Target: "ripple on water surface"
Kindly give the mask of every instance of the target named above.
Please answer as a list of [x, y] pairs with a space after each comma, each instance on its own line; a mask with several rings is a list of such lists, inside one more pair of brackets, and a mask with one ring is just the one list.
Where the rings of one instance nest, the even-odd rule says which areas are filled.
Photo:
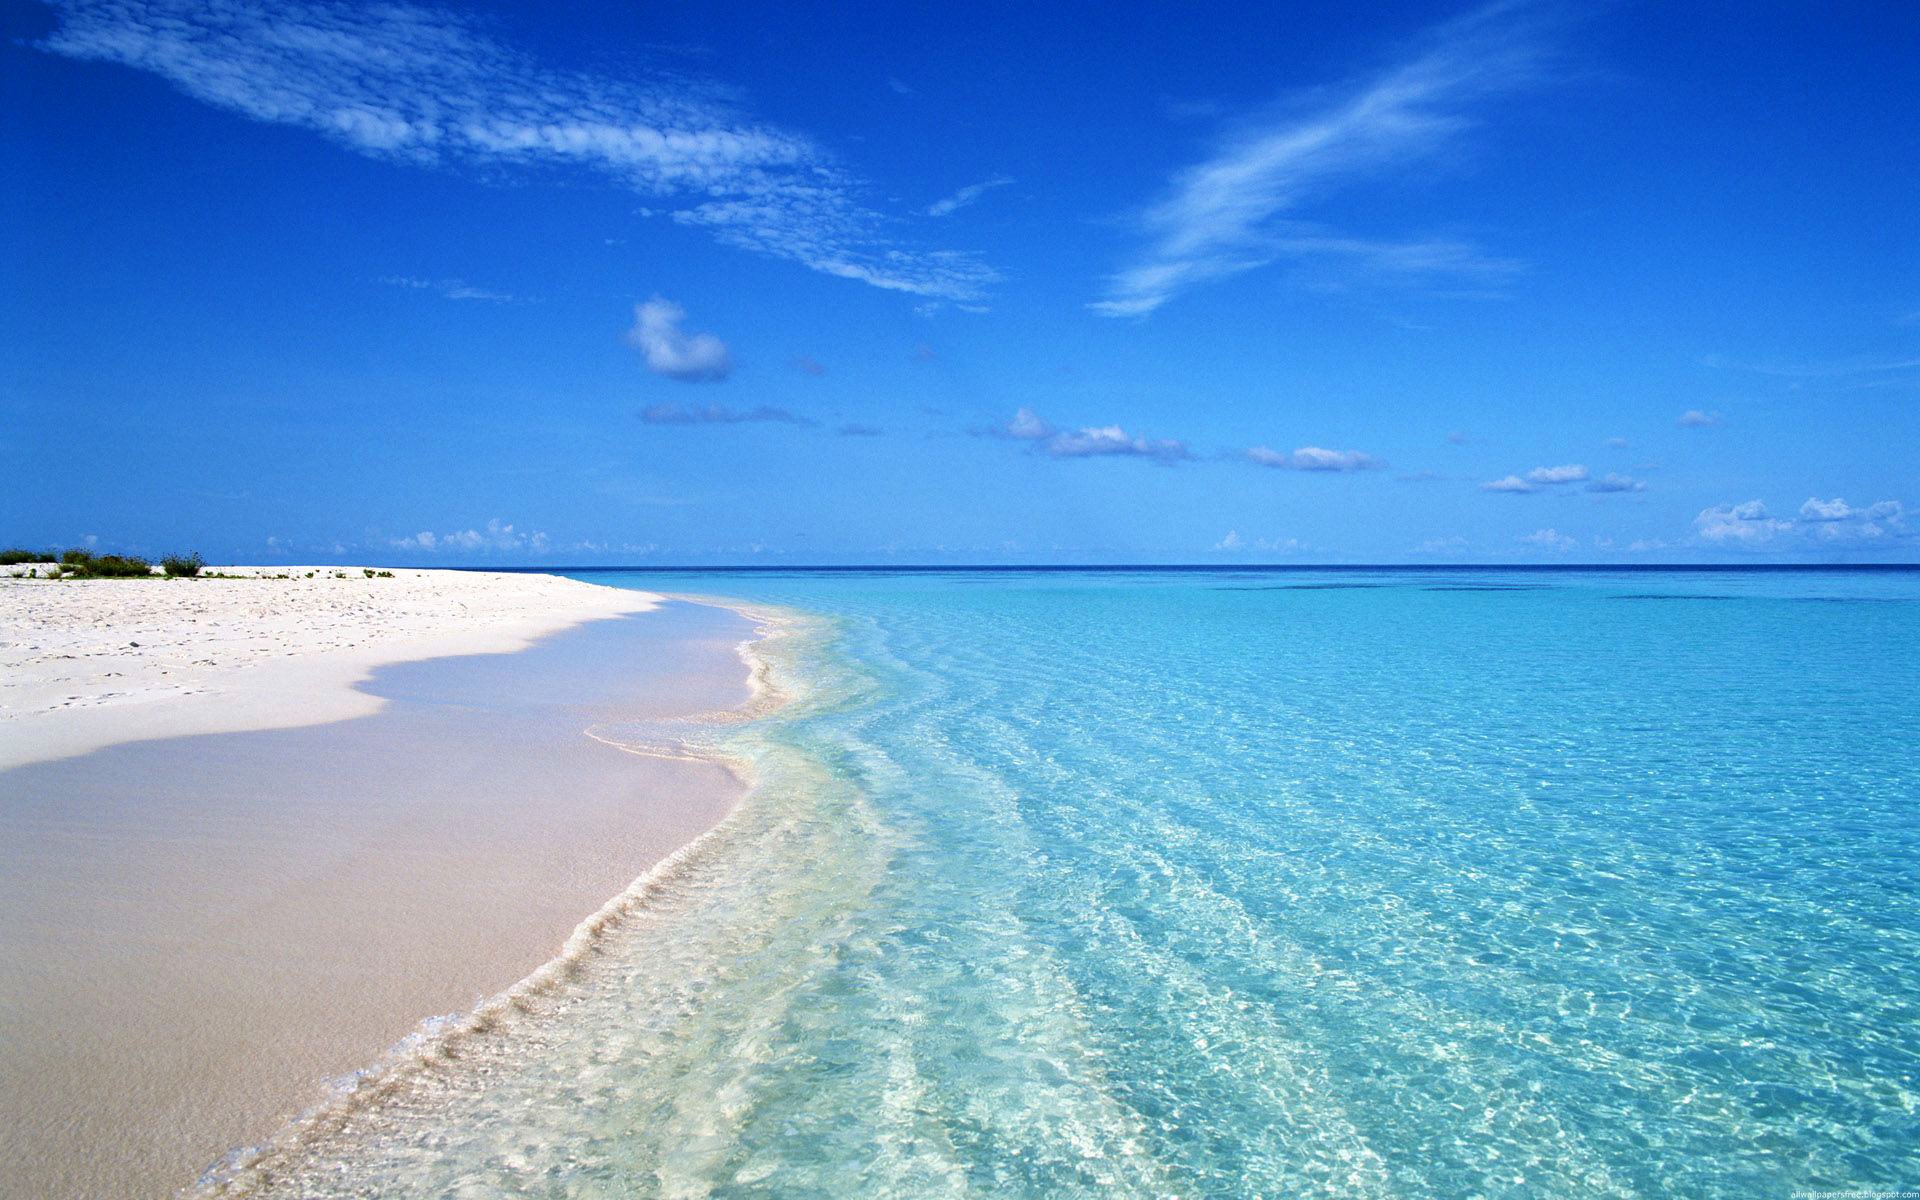
[[790, 604], [829, 618], [772, 652], [806, 699], [725, 737], [762, 780], [757, 796], [561, 986], [447, 1060], [435, 1062], [267, 1161], [262, 1190], [306, 1195], [804, 1196], [1081, 1195], [1789, 1196], [1797, 1189], [1920, 1187], [1920, 1043], [1912, 973], [1920, 961], [1914, 697], [1920, 694], [1920, 622], [1911, 603], [1809, 604], [1802, 599], [1913, 600], [1916, 577], [1713, 575], [1716, 603], [1621, 604], [1616, 599], [1705, 597], [1698, 578], [1567, 574], [1543, 582], [1461, 572], [1277, 580], [1323, 586], [1227, 591], [1235, 576], [749, 577], [645, 581]]

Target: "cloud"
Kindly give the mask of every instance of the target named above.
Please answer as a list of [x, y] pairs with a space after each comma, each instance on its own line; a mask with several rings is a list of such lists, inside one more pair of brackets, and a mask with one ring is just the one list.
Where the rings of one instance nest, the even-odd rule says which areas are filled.
[[1306, 549], [1306, 545], [1294, 537], [1277, 539], [1263, 537], [1252, 539], [1245, 538], [1236, 531], [1230, 531], [1212, 548], [1216, 551], [1231, 553], [1246, 550], [1253, 550], [1270, 553], [1293, 553]]
[[890, 219], [866, 205], [866, 185], [808, 137], [752, 119], [719, 87], [675, 71], [641, 69], [618, 77], [550, 67], [495, 39], [482, 21], [449, 10], [397, 3], [362, 6], [294, 1], [265, 5], [199, 0], [54, 1], [60, 23], [39, 47], [67, 57], [116, 63], [157, 75], [201, 102], [259, 121], [306, 129], [358, 153], [389, 161], [464, 170], [483, 177], [576, 168], [672, 206], [675, 221], [707, 229], [718, 241], [875, 286], [930, 297], [972, 299], [997, 276], [972, 255], [904, 245], [894, 235]]
[[381, 280], [384, 284], [410, 289], [435, 291], [446, 299], [458, 301], [482, 301], [496, 303], [506, 303], [517, 299], [511, 294], [478, 287], [457, 279], [433, 280], [401, 276], [389, 276]]
[[658, 403], [643, 409], [640, 415], [643, 422], [650, 425], [677, 426], [756, 423], [778, 423], [805, 426], [814, 425], [812, 420], [783, 408], [763, 405], [750, 409], [738, 409], [716, 404], [698, 406], [670, 403]]
[[1694, 428], [1716, 426], [1722, 423], [1722, 415], [1716, 411], [1706, 411], [1695, 409], [1684, 412], [1676, 421], [1680, 426]]
[[839, 426], [835, 429], [836, 433], [842, 436], [853, 437], [875, 437], [884, 435], [884, 429], [872, 425], [856, 423], [847, 423]]
[[1007, 424], [976, 432], [1034, 443], [1051, 456], [1073, 458], [1115, 456], [1142, 457], [1166, 464], [1190, 459], [1192, 455], [1185, 442], [1173, 439], [1153, 439], [1128, 434], [1118, 425], [1063, 429], [1055, 427], [1030, 408], [1021, 407]]
[[1170, 439], [1154, 439], [1128, 435], [1119, 425], [1100, 426], [1056, 433], [1046, 444], [1047, 453], [1059, 457], [1132, 456], [1149, 458], [1161, 462], [1173, 462], [1190, 458], [1191, 454], [1183, 442]]
[[1053, 426], [1042, 418], [1031, 408], [1023, 407], [1018, 409], [1003, 431], [1010, 437], [1025, 440], [1040, 440], [1051, 438], [1057, 432]]
[[1461, 431], [1453, 431], [1448, 434], [1446, 438], [1447, 443], [1453, 445], [1465, 445], [1468, 441], [1467, 435]]
[[1629, 440], [1623, 437], [1611, 437], [1606, 439], [1603, 444], [1606, 448], [1615, 449], [1624, 449], [1629, 448], [1630, 444]]
[[625, 337], [628, 343], [641, 353], [649, 369], [659, 375], [687, 382], [717, 381], [727, 378], [731, 368], [727, 347], [718, 337], [708, 333], [689, 334], [680, 329], [686, 313], [680, 306], [657, 296], [635, 307], [635, 322]]
[[1694, 526], [1699, 538], [1711, 543], [1753, 546], [1767, 543], [1792, 528], [1792, 523], [1772, 518], [1763, 502], [1758, 499], [1739, 504], [1723, 504], [1704, 510], [1695, 518]]
[[1542, 528], [1530, 534], [1522, 536], [1518, 539], [1521, 543], [1559, 552], [1567, 551], [1575, 545], [1577, 541], [1573, 537], [1561, 534], [1553, 528]]
[[1422, 554], [1438, 554], [1450, 552], [1465, 548], [1469, 544], [1466, 538], [1455, 536], [1428, 538], [1415, 547], [1415, 552]]
[[1589, 473], [1585, 466], [1576, 463], [1550, 467], [1537, 467], [1528, 472], [1527, 481], [1537, 484], [1554, 485], [1587, 480]]
[[935, 218], [944, 217], [977, 201], [988, 191], [1011, 184], [1014, 180], [1005, 176], [998, 176], [984, 181], [963, 187], [951, 195], [936, 202], [926, 209], [926, 215]]
[[1501, 479], [1485, 482], [1479, 485], [1481, 491], [1501, 493], [1530, 493], [1536, 490], [1535, 485], [1515, 475], [1509, 475]]
[[1594, 493], [1631, 493], [1645, 491], [1647, 485], [1642, 481], [1617, 473], [1610, 473], [1588, 483], [1585, 490]]
[[1356, 450], [1332, 450], [1314, 446], [1301, 447], [1290, 453], [1276, 451], [1266, 446], [1257, 446], [1245, 451], [1245, 457], [1252, 462], [1271, 468], [1322, 472], [1351, 472], [1378, 468], [1385, 465], [1380, 459]]
[[1698, 538], [1712, 544], [1748, 549], [1803, 548], [1812, 545], [1889, 545], [1906, 541], [1913, 535], [1905, 521], [1904, 507], [1898, 500], [1887, 500], [1856, 509], [1840, 498], [1824, 501], [1811, 497], [1801, 506], [1797, 520], [1773, 518], [1760, 500], [1720, 505], [1701, 511], [1693, 523]]
[[1821, 522], [1845, 520], [1857, 514], [1841, 497], [1826, 502], [1810, 497], [1799, 509], [1799, 519], [1804, 521]]
[[1176, 174], [1165, 195], [1139, 218], [1148, 243], [1134, 261], [1109, 279], [1104, 297], [1090, 307], [1107, 316], [1148, 314], [1185, 289], [1287, 259], [1341, 263], [1376, 277], [1445, 279], [1483, 285], [1515, 273], [1520, 264], [1489, 258], [1468, 243], [1427, 240], [1393, 241], [1355, 237], [1288, 219], [1288, 215], [1339, 187], [1369, 177], [1409, 173], [1459, 139], [1471, 123], [1465, 112], [1473, 103], [1536, 79], [1541, 55], [1538, 23], [1513, 16], [1517, 6], [1501, 2], [1437, 28], [1420, 51], [1370, 78], [1349, 85], [1328, 99], [1295, 99], [1219, 143], [1210, 156]]
[[819, 377], [827, 374], [827, 367], [810, 356], [802, 355], [795, 358], [792, 365], [795, 369], [807, 374]]
[[428, 531], [389, 539], [389, 544], [398, 549], [426, 553], [511, 553], [518, 552], [541, 554], [550, 549], [550, 540], [544, 532], [519, 530], [513, 525], [492, 518], [480, 529], [471, 528], [438, 534]]

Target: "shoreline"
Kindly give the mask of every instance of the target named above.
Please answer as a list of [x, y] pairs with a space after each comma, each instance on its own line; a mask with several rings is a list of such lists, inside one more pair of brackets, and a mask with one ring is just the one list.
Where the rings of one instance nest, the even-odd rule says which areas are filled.
[[359, 686], [385, 666], [463, 655], [508, 653], [583, 623], [650, 611], [663, 603], [660, 595], [541, 574], [450, 570], [399, 570], [377, 578], [356, 567], [217, 567], [220, 577], [182, 579], [0, 580], [0, 769], [66, 758], [129, 742], [322, 724], [378, 713], [384, 702]]
[[[761, 614], [702, 604], [701, 610], [653, 595], [578, 584], [613, 595], [602, 602], [634, 614], [624, 620], [585, 619], [555, 633], [532, 637], [521, 651], [397, 662], [369, 671], [365, 683], [349, 687], [372, 712], [358, 717], [331, 716], [300, 726], [124, 742], [98, 752], [47, 759], [0, 775], [0, 812], [11, 826], [36, 830], [69, 794], [88, 795], [87, 779], [125, 780], [129, 763], [145, 764], [140, 779], [217, 763], [216, 781], [195, 780], [181, 817], [171, 796], [158, 805], [161, 834], [155, 837], [152, 818], [114, 813], [98, 822], [112, 843], [139, 859], [142, 841], [168, 842], [210, 820], [225, 828], [246, 828], [253, 820], [286, 821], [288, 810], [312, 821], [312, 830], [289, 825], [265, 846], [225, 845], [230, 854], [192, 855], [149, 875], [183, 872], [191, 886], [207, 889], [214, 910], [241, 906], [198, 936], [174, 914], [158, 916], [164, 941], [186, 936], [206, 965], [169, 965], [169, 969], [207, 981], [218, 979], [216, 1002], [238, 992], [222, 972], [292, 971], [297, 979], [305, 964], [287, 961], [269, 970], [248, 958], [257, 951], [289, 961], [302, 938], [313, 938], [314, 913], [339, 903], [362, 910], [344, 932], [385, 953], [384, 976], [355, 959], [346, 986], [359, 993], [346, 997], [362, 1010], [380, 1010], [390, 1033], [346, 1057], [335, 1047], [332, 1070], [293, 1076], [280, 1063], [278, 1094], [310, 1096], [328, 1078], [332, 1096], [267, 1113], [254, 1102], [253, 1134], [202, 1145], [202, 1154], [164, 1171], [150, 1162], [123, 1170], [114, 1193], [140, 1188], [160, 1196], [182, 1186], [208, 1186], [214, 1178], [260, 1154], [345, 1095], [375, 1082], [396, 1058], [444, 1033], [470, 1026], [520, 995], [564, 978], [569, 960], [589, 952], [596, 936], [636, 906], [738, 808], [750, 785], [738, 765], [689, 751], [658, 758], [649, 749], [592, 732], [609, 721], [615, 731], [651, 730], [667, 742], [688, 722], [748, 719], [779, 699], [767, 695], [751, 646], [776, 632]], [[400, 806], [423, 809], [419, 820], [390, 827], [391, 805], [361, 809], [326, 787], [249, 812], [241, 822], [201, 793], [222, 791], [244, 777], [276, 781], [332, 757], [359, 764], [370, 748], [392, 773], [420, 763], [421, 777], [383, 778], [381, 786], [408, 792]], [[352, 845], [339, 848], [329, 866], [342, 875], [300, 880], [285, 888], [256, 879], [253, 892], [225, 880], [211, 884], [207, 875], [303, 867], [304, 838], [321, 829], [323, 842], [340, 825], [359, 828]], [[447, 795], [436, 795], [428, 760], [447, 753], [445, 742], [423, 739], [422, 733], [457, 736], [463, 729], [472, 743], [457, 749], [474, 757], [460, 787], [485, 781], [478, 797], [447, 784]], [[448, 988], [435, 976], [449, 971], [492, 980], [464, 1004], [405, 1002], [403, 995]], [[617, 694], [628, 684], [609, 649], [623, 644], [646, 659], [652, 690], [644, 704]], [[703, 609], [733, 624], [752, 622], [746, 636], [676, 635], [669, 626], [673, 621], [716, 624], [696, 614]], [[178, 1088], [220, 1090], [220, 1063], [182, 1060]], [[88, 867], [71, 855], [39, 864], [40, 883], [73, 891], [79, 885], [51, 877]], [[275, 1052], [285, 1053], [284, 1040], [318, 1041], [302, 1020], [272, 1025]], [[109, 905], [105, 917], [129, 926], [134, 947], [145, 946], [153, 935], [137, 918]], [[105, 1026], [168, 1033], [149, 1013], [129, 1013], [126, 1020], [105, 1019]], [[234, 937], [234, 919], [266, 921], [265, 947]], [[18, 1052], [8, 1065], [9, 1089], [54, 1065], [35, 1061], [21, 1072]], [[255, 988], [254, 994], [276, 1005], [309, 988], [280, 984]], [[517, 934], [480, 937], [462, 923], [511, 921]], [[276, 1090], [257, 1063], [235, 1061], [242, 1074], [252, 1068], [251, 1092]], [[126, 1090], [111, 1054], [93, 1063], [114, 1090]], [[116, 943], [81, 920], [82, 932], [104, 956]], [[80, 961], [138, 979], [139, 970], [78, 954]], [[456, 953], [439, 944], [449, 932], [465, 935], [472, 951]], [[7, 1021], [16, 1035], [34, 1022], [8, 1004]], [[494, 742], [515, 729], [535, 740], [501, 749]], [[395, 640], [374, 649], [387, 655], [423, 644]], [[11, 953], [27, 984], [34, 983], [34, 963]], [[486, 960], [524, 964], [506, 969], [478, 967], [470, 952]], [[83, 1040], [115, 1034], [85, 1025], [72, 1032]], [[583, 679], [600, 707], [574, 701]], [[467, 907], [465, 919], [443, 906], [448, 895]], [[247, 683], [279, 677], [263, 663]], [[314, 671], [307, 680], [338, 680], [343, 672]], [[731, 681], [722, 685], [714, 676], [723, 655]], [[529, 690], [542, 696], [501, 700], [502, 693]], [[446, 820], [471, 818], [474, 828], [448, 827]], [[100, 1145], [104, 1130], [94, 1130], [86, 1154]], [[106, 1125], [116, 1132], [129, 1113], [123, 1111]], [[16, 876], [12, 888], [25, 894], [31, 883]], [[322, 1017], [352, 1023], [344, 1013], [322, 1012]], [[136, 1051], [149, 1053], [138, 1039], [122, 1037]], [[230, 1110], [221, 1126], [240, 1130]], [[697, 683], [689, 664], [706, 663]], [[34, 987], [5, 988], [28, 998]], [[239, 1039], [236, 1053], [255, 1053]], [[15, 930], [18, 945], [33, 940]], [[110, 1004], [117, 989], [102, 987]], [[94, 881], [111, 891], [114, 880]], [[430, 795], [422, 802], [410, 788]], [[15, 1096], [24, 1110], [30, 1098]]]

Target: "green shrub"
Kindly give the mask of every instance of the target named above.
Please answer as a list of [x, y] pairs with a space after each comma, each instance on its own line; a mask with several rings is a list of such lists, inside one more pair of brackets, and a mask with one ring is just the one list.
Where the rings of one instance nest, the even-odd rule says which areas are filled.
[[71, 549], [61, 553], [59, 561], [63, 564], [77, 568], [84, 569], [91, 563], [93, 556], [89, 551], [78, 549]]
[[200, 574], [205, 565], [204, 560], [197, 552], [186, 556], [172, 555], [165, 557], [161, 560], [162, 570], [167, 577], [194, 577]]
[[146, 577], [153, 573], [152, 565], [148, 560], [135, 556], [105, 555], [94, 555], [85, 563], [84, 574], [96, 577]]
[[54, 561], [56, 557], [52, 552], [35, 551], [18, 548], [0, 550], [0, 565], [10, 566]]

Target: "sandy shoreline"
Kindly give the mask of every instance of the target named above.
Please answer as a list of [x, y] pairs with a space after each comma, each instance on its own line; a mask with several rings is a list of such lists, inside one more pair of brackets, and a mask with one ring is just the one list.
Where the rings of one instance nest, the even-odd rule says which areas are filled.
[[[61, 606], [133, 604], [146, 634], [125, 658], [102, 652], [122, 630], [59, 631], [57, 611], [39, 606], [30, 637], [19, 638], [13, 594], [0, 593], [10, 658], [24, 642], [41, 646], [40, 680], [82, 702], [8, 713], [8, 754], [34, 761], [0, 773], [0, 1075], [0, 1172], [26, 1195], [166, 1195], [189, 1183], [222, 1153], [263, 1139], [325, 1094], [325, 1082], [369, 1065], [428, 1016], [461, 1013], [548, 961], [581, 920], [727, 814], [743, 787], [722, 765], [628, 753], [609, 732], [669, 729], [677, 718], [740, 706], [752, 693], [737, 647], [753, 630], [738, 614], [544, 577], [420, 572], [421, 582], [380, 597], [375, 583], [333, 580], [357, 592], [296, 598], [288, 609], [323, 613], [332, 630], [288, 653], [284, 611], [249, 592], [292, 580], [129, 584], [208, 605], [173, 623], [217, 650], [178, 677], [149, 595], [87, 597], [106, 580], [57, 585]], [[429, 648], [527, 645], [517, 652], [368, 664]], [[448, 575], [457, 601], [436, 611], [431, 592]], [[74, 748], [116, 731], [136, 738], [89, 751]], [[76, 715], [89, 721], [81, 735], [59, 733]], [[153, 740], [170, 727], [202, 732]], [[246, 720], [265, 728], [218, 733]]]
[[247, 578], [48, 580], [0, 578], [0, 769], [83, 753], [122, 742], [220, 732], [292, 727], [362, 716], [379, 710], [380, 699], [353, 686], [384, 664], [458, 655], [507, 652], [582, 622], [646, 611], [660, 603], [652, 593], [603, 587], [548, 575], [434, 570], [395, 570], [390, 577], [369, 577], [358, 567], [218, 567], [211, 570]]

